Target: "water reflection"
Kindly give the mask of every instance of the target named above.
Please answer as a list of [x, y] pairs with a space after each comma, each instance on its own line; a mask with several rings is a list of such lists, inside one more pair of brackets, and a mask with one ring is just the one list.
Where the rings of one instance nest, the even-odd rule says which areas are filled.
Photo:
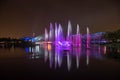
[[74, 53], [75, 51], [76, 59], [76, 67], [79, 68], [79, 64], [81, 53], [81, 47], [77, 48], [73, 48]]
[[47, 64], [49, 61], [49, 67], [52, 68], [59, 68], [63, 66], [67, 66], [66, 67], [69, 71], [72, 67], [72, 66], [76, 65], [75, 66], [78, 70], [82, 62], [81, 59], [82, 58], [86, 60], [86, 66], [89, 66], [90, 62], [90, 58], [91, 60], [92, 58], [102, 60], [104, 58], [103, 55], [106, 54], [106, 48], [107, 47], [103, 46], [92, 45], [90, 49], [86, 49], [84, 46], [78, 47], [70, 47], [69, 49], [67, 48], [56, 47], [56, 46], [50, 44], [47, 44], [43, 45], [38, 45], [34, 47], [32, 47], [26, 48], [26, 52], [29, 53], [29, 58], [35, 59], [40, 58], [44, 58], [45, 63]]
[[86, 54], [86, 63], [88, 66], [89, 62], [90, 50], [88, 48], [86, 51], [87, 56]]
[[103, 51], [104, 54], [106, 54], [106, 46], [104, 46]]
[[110, 59], [113, 59], [120, 62], [120, 47], [118, 46], [114, 47], [112, 46], [108, 46], [110, 47], [106, 47], [106, 52], [105, 56]]
[[43, 53], [42, 47], [41, 47], [38, 45], [34, 46], [36, 47], [27, 47], [25, 48], [26, 52], [27, 53], [31, 53], [29, 54], [28, 54], [30, 59], [35, 59], [40, 58]]

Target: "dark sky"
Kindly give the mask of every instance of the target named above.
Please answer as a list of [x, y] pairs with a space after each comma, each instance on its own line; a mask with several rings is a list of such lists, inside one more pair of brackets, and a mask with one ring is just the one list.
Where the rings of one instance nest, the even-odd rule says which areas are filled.
[[34, 31], [36, 34], [37, 35], [44, 33], [44, 28], [46, 27], [48, 28], [50, 22], [57, 22], [61, 23], [64, 28], [64, 32], [66, 31], [68, 20], [71, 20], [73, 31], [74, 33], [75, 31], [77, 22], [80, 26], [81, 33], [85, 33], [86, 26], [88, 26], [90, 27], [90, 31], [91, 33], [105, 31], [112, 31], [116, 30], [120, 28], [120, 1], [118, 0], [2, 0], [0, 3], [0, 37], [17, 37], [31, 36]]

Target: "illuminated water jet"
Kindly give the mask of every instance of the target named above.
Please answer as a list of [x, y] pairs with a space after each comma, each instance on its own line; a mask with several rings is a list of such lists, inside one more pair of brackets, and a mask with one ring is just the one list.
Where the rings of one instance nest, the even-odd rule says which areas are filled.
[[88, 46], [86, 46], [89, 50], [90, 46], [90, 34], [88, 26], [87, 29], [87, 36], [86, 45]]

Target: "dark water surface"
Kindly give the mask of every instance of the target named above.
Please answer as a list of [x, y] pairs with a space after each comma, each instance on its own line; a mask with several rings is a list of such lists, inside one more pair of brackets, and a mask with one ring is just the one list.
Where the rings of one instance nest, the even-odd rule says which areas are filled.
[[[56, 47], [49, 44], [50, 45], [38, 45], [34, 47], [18, 48], [9, 48], [11, 49], [0, 48], [0, 76], [1, 80], [8, 79], [8, 80], [12, 79], [16, 80], [20, 79], [21, 80], [53, 80], [51, 79], [58, 80], [64, 80], [68, 79], [73, 80], [92, 80], [108, 80], [106, 79], [113, 80], [120, 79], [120, 65], [119, 56], [117, 60], [116, 58], [118, 57], [114, 57], [114, 53], [115, 54], [120, 54], [120, 49], [118, 48], [114, 50], [113, 48], [108, 48], [105, 46], [92, 45], [90, 48], [91, 49], [86, 49], [84, 46], [76, 48], [66, 48]], [[113, 57], [109, 56], [109, 54], [112, 54]]]

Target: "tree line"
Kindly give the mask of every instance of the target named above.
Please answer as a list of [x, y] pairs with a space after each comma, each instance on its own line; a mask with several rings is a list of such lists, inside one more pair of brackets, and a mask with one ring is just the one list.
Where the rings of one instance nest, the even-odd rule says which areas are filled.
[[20, 47], [31, 46], [35, 45], [31, 42], [25, 41], [22, 39], [8, 38], [0, 38], [0, 47], [6, 47], [4, 48], [9, 47], [13, 47], [11, 46]]
[[113, 43], [120, 42], [120, 29], [117, 30], [112, 32], [106, 32], [103, 36], [104, 40], [105, 38], [109, 43]]

